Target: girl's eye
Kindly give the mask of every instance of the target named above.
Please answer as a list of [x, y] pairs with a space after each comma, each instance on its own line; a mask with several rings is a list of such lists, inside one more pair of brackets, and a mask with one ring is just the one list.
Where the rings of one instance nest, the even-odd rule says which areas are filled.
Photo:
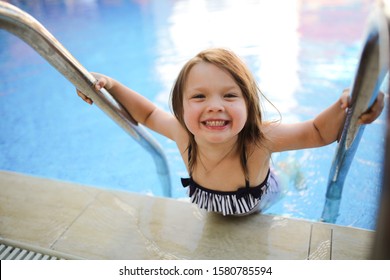
[[205, 97], [205, 95], [203, 94], [196, 94], [192, 96], [192, 99], [201, 99]]
[[233, 98], [237, 97], [237, 95], [233, 93], [227, 93], [226, 95], [225, 93], [225, 98]]

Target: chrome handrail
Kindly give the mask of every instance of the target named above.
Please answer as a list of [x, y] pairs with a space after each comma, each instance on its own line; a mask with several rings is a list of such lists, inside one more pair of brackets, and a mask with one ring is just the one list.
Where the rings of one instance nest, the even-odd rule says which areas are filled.
[[139, 126], [127, 111], [104, 89], [96, 91], [93, 86], [96, 81], [93, 75], [86, 70], [56, 39], [45, 27], [29, 14], [10, 4], [0, 1], [0, 28], [4, 29], [22, 39], [34, 49], [76, 87], [93, 100], [96, 105], [103, 111], [130, 135], [144, 148], [151, 154], [154, 160], [159, 178], [163, 188], [163, 195], [171, 197], [171, 184], [169, 170], [167, 160], [163, 151], [159, 144], [143, 127]]
[[387, 6], [384, 2], [378, 4], [370, 15], [368, 25], [365, 43], [361, 53], [360, 60], [350, 93], [351, 106], [347, 109], [347, 115], [341, 138], [337, 147], [334, 159], [330, 170], [326, 195], [326, 199], [321, 219], [321, 221], [335, 223], [339, 214], [341, 198], [344, 183], [364, 130], [365, 125], [358, 125], [358, 117], [371, 106], [377, 97], [383, 80], [389, 69], [389, 30], [388, 15], [386, 11]]

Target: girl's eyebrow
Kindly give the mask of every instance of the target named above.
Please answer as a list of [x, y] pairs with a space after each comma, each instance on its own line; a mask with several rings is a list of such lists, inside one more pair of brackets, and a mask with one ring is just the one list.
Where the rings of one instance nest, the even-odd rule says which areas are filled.
[[[202, 86], [193, 86], [195, 87], [186, 88], [185, 91], [204, 91], [208, 89], [208, 87]], [[224, 86], [222, 89], [222, 91], [237, 90], [241, 90], [241, 89], [238, 85], [234, 84], [232, 85]]]

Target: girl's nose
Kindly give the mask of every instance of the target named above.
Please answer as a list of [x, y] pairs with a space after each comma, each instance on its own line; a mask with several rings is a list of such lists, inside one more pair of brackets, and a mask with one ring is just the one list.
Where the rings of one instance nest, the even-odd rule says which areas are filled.
[[219, 112], [224, 110], [223, 102], [219, 99], [215, 98], [211, 99], [210, 99], [207, 105], [207, 110], [211, 112]]

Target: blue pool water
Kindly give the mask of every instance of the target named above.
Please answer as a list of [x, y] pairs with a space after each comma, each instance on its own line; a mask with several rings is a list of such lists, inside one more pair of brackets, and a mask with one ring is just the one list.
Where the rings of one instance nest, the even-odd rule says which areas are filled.
[[[200, 1], [183, 0], [177, 1], [99, 1], [95, 0], [65, 1], [9, 1], [35, 16], [88, 70], [104, 73], [114, 77], [169, 111], [168, 98], [172, 83], [184, 62], [205, 47], [218, 46], [231, 48], [246, 61], [258, 80], [261, 89], [282, 114], [284, 122], [300, 121], [311, 118], [336, 100], [343, 89], [350, 86], [357, 65], [365, 28], [365, 22], [372, 6], [370, 1], [359, 0], [319, 1], [300, 0], [256, 1]], [[75, 182], [105, 188], [117, 189], [155, 195], [162, 194], [152, 157], [95, 106], [89, 106], [78, 98], [72, 85], [21, 40], [0, 30], [0, 169]], [[375, 228], [377, 205], [381, 182], [385, 119], [383, 114], [376, 122], [366, 128], [345, 185], [338, 224], [371, 229]], [[300, 184], [290, 183], [285, 197], [267, 212], [270, 213], [314, 220], [319, 220], [324, 203], [327, 179], [336, 144], [324, 148], [276, 154], [273, 159], [276, 167], [287, 164], [302, 174]], [[186, 191], [180, 186], [180, 177], [188, 175], [174, 143], [156, 134], [152, 133], [161, 144], [168, 158], [172, 181], [172, 193], [175, 198], [186, 197]], [[266, 114], [270, 119], [278, 118], [278, 113], [265, 103]]]

